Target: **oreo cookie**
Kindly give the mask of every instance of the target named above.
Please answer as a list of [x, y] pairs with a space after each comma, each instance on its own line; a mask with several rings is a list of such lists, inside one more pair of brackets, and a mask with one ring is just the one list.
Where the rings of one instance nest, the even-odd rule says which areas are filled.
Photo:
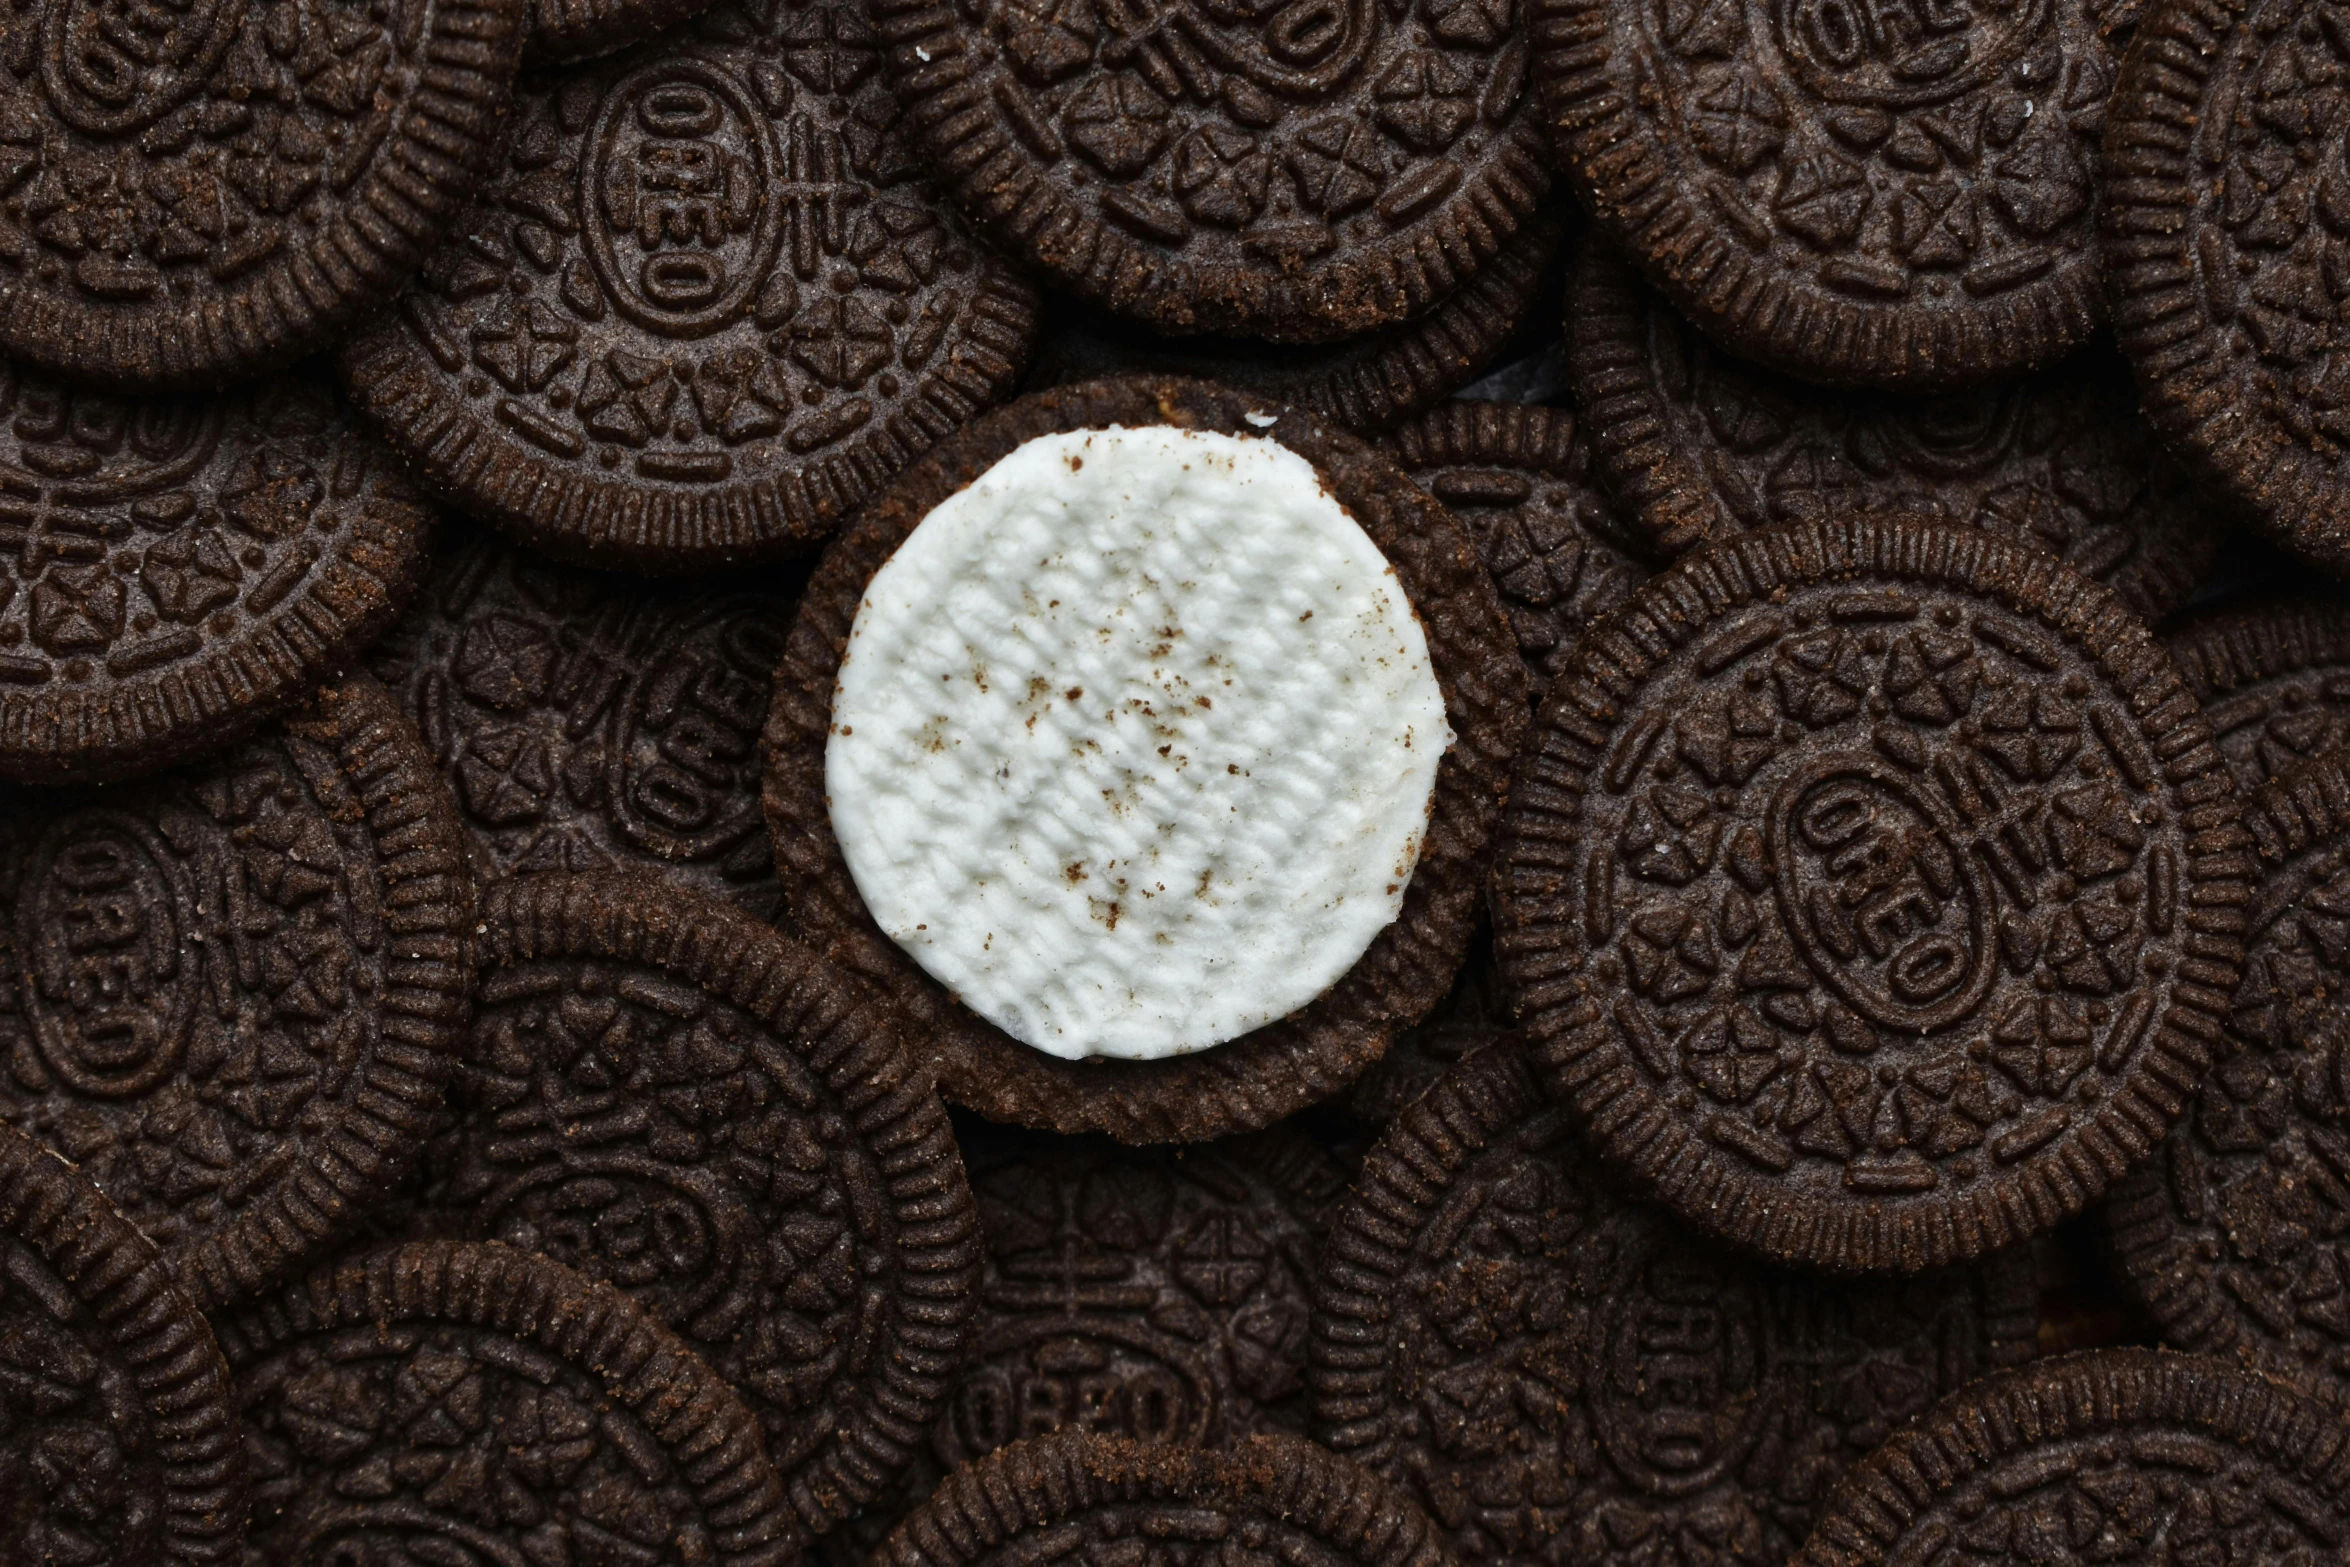
[[420, 1243], [363, 1250], [218, 1323], [241, 1405], [254, 1478], [253, 1554], [267, 1563], [394, 1560], [679, 1561], [726, 1567], [789, 1567], [805, 1542], [751, 1415], [732, 1390], [680, 1341], [618, 1292], [549, 1260], [493, 1244]]
[[2212, 502], [2191, 485], [2139, 416], [2127, 368], [2107, 347], [2095, 344], [2032, 376], [1933, 397], [1820, 389], [1745, 363], [1715, 347], [1601, 242], [1578, 252], [1568, 327], [1576, 398], [1592, 429], [1599, 470], [1648, 546], [1669, 556], [1707, 539], [1792, 521], [1892, 506], [1980, 527], [2048, 551], [2113, 590], [2125, 605], [2151, 621], [2184, 604], [2211, 564], [2224, 531]]
[[1315, 1434], [1335, 1450], [1408, 1491], [1441, 1525], [1461, 1562], [1511, 1567], [1563, 1561], [1606, 1567], [1649, 1563], [1661, 1541], [1690, 1537], [1735, 1541], [1738, 1560], [1781, 1560], [1801, 1542], [1837, 1475], [1946, 1394], [2035, 1352], [2036, 1284], [2029, 1256], [2010, 1252], [1967, 1267], [1891, 1282], [1829, 1284], [1736, 1256], [1615, 1187], [1592, 1159], [1510, 1035], [1487, 1034], [1487, 1042], [1401, 1113], [1373, 1147], [1333, 1223], [1313, 1332]]
[[[1379, 454], [1294, 409], [1268, 411], [1246, 397], [1205, 383], [1131, 377], [1036, 394], [974, 424], [905, 476], [826, 555], [809, 585], [786, 647], [766, 736], [765, 804], [794, 920], [811, 944], [898, 997], [936, 1055], [944, 1094], [993, 1118], [1064, 1131], [1102, 1130], [1127, 1142], [1198, 1140], [1263, 1126], [1343, 1088], [1443, 994], [1472, 930], [1485, 841], [1525, 713], [1523, 674], [1482, 567], [1437, 506]], [[1011, 454], [1049, 436], [1112, 429], [1215, 433], [1217, 454], [1259, 452], [1267, 463], [1302, 463], [1390, 564], [1418, 617], [1453, 740], [1434, 768], [1433, 806], [1408, 877], [1387, 882], [1401, 910], [1328, 990], [1291, 1015], [1210, 1047], [1153, 1059], [1067, 1059], [1025, 1042], [968, 1008], [877, 923], [841, 849], [826, 777], [835, 695], [849, 635], [875, 575], [933, 510]], [[1124, 897], [1155, 896], [1147, 879], [1126, 895], [1104, 883], [1094, 918], [1114, 933]], [[1079, 703], [1084, 688], [1047, 683], [1033, 699]], [[1079, 862], [1065, 880], [1083, 894], [1097, 868]]]
[[2350, 605], [2318, 597], [2277, 597], [2223, 606], [2194, 614], [2161, 638], [2196, 700], [2242, 795], [2247, 796], [2303, 762], [2350, 739]]
[[179, 1290], [154, 1247], [113, 1209], [88, 1179], [19, 1134], [0, 1127], [0, 1330], [8, 1370], [0, 1399], [0, 1558], [21, 1563], [145, 1563], [182, 1567], [235, 1560], [248, 1522], [247, 1480], [227, 1368], [206, 1319]]
[[1525, 18], [1514, 6], [1487, 0], [1441, 0], [1420, 19], [1363, 0], [1241, 8], [1189, 0], [1146, 18], [1049, 7], [998, 25], [940, 0], [886, 0], [872, 15], [889, 42], [891, 74], [929, 163], [992, 241], [1090, 302], [1171, 335], [1217, 334], [1304, 343], [1362, 335], [1427, 312], [1490, 261], [1546, 194], [1551, 174], [1526, 94]]
[[1791, 1567], [1875, 1567], [1929, 1552], [2000, 1567], [2070, 1558], [2140, 1564], [2196, 1554], [2223, 1561], [2273, 1563], [2327, 1559], [2350, 1531], [2350, 1452], [2342, 1441], [2339, 1415], [2295, 1387], [2204, 1358], [2138, 1349], [2113, 1349], [2066, 1356], [1987, 1379], [1961, 1392], [1849, 1473]]
[[1308, 1441], [1274, 1434], [1251, 1437], [1229, 1452], [1137, 1443], [1125, 1438], [1067, 1430], [1014, 1444], [952, 1474], [873, 1556], [876, 1567], [973, 1567], [985, 1560], [1020, 1559], [1047, 1549], [1053, 1558], [1091, 1567], [1143, 1557], [1195, 1562], [1207, 1560], [1316, 1561], [1355, 1567], [1443, 1567], [1450, 1559], [1431, 1520], [1395, 1488]]
[[748, 1405], [801, 1528], [812, 1535], [883, 1492], [926, 1434], [969, 1337], [979, 1253], [971, 1197], [944, 1110], [902, 1038], [893, 1009], [735, 908], [655, 878], [604, 875], [520, 877], [491, 884], [481, 903], [482, 976], [467, 1070], [453, 1102], [455, 1129], [437, 1139], [410, 1216], [413, 1233], [510, 1243], [624, 1291], [681, 1337]]
[[73, 389], [0, 360], [0, 468], [8, 477], [0, 518], [0, 778], [43, 783], [122, 780], [217, 751], [340, 669], [386, 627], [418, 586], [433, 515], [326, 384], [292, 373], [225, 396], [131, 397]]
[[2336, 748], [2254, 794], [2244, 817], [2259, 850], [2259, 884], [2244, 913], [2247, 959], [2223, 1053], [2158, 1155], [2117, 1189], [2105, 1207], [2108, 1232], [2126, 1285], [2157, 1322], [2166, 1341], [2350, 1392], [2350, 1220], [2339, 1200], [2350, 1158], [2350, 1016], [2341, 999], [2350, 930], [2350, 754]]
[[1541, 105], [1567, 174], [1590, 204], [1596, 222], [1680, 310], [1737, 353], [1811, 381], [1920, 390], [1947, 389], [2052, 363], [2087, 338], [2102, 314], [2095, 222], [2102, 134], [2121, 36], [2137, 14], [2124, 0], [2062, 0], [2021, 8], [1956, 3], [1929, 16], [1860, 14], [1831, 0], [1749, 1], [1664, 13], [1624, 0], [1538, 0], [1531, 25]]
[[9, 11], [0, 40], [0, 118], [10, 147], [0, 205], [0, 352], [65, 377], [127, 390], [216, 389], [327, 347], [363, 312], [390, 297], [442, 234], [486, 162], [502, 127], [527, 15], [523, 0], [448, 0], [408, 14], [350, 0], [303, 0], [289, 7], [222, 3], [103, 5], [50, 0]]
[[928, 193], [920, 158], [900, 128], [860, 4], [821, 0], [804, 7], [741, 0], [611, 62], [525, 80], [499, 166], [482, 182], [456, 231], [393, 309], [344, 347], [340, 367], [356, 401], [433, 487], [463, 509], [554, 556], [648, 573], [679, 573], [735, 567], [805, 551], [925, 448], [1010, 391], [1031, 347], [1035, 292], [971, 239]]
[[2241, 959], [2237, 906], [2248, 891], [2245, 846], [2226, 769], [2168, 658], [2114, 596], [2041, 553], [1972, 528], [1877, 514], [1738, 535], [1683, 558], [1587, 636], [1560, 676], [1517, 773], [1495, 875], [1497, 946], [1542, 1069], [1590, 1126], [1599, 1148], [1697, 1227], [1775, 1259], [1835, 1271], [1913, 1271], [1986, 1254], [2054, 1226], [2151, 1153], [2214, 1054]]
[[473, 902], [460, 823], [413, 727], [379, 684], [356, 674], [315, 694], [306, 705], [203, 765], [101, 793], [16, 789], [0, 795], [0, 1119], [73, 1160], [155, 1245], [197, 1304], [212, 1308], [254, 1291], [332, 1242], [411, 1164], [454, 1071], [473, 989]]
[[776, 571], [676, 584], [642, 582], [542, 561], [486, 532], [469, 530], [453, 541], [414, 607], [371, 652], [370, 664], [410, 712], [454, 796], [486, 869], [499, 874], [617, 869], [657, 871], [774, 921], [783, 902], [759, 810], [757, 741], [800, 572]]
[[1196, 376], [1304, 409], [1359, 434], [1374, 434], [1441, 402], [1478, 376], [1524, 329], [1539, 305], [1556, 305], [1551, 263], [1568, 224], [1563, 208], [1539, 214], [1466, 283], [1412, 321], [1327, 345], [1268, 352], [1263, 345], [1227, 339], [1161, 337], [1101, 309], [1058, 296], [1048, 302], [1030, 387], [1044, 387], [1136, 372]]
[[2149, 421], [2282, 545], [2332, 573], [2350, 565], [2343, 464], [2350, 442], [2335, 365], [2346, 335], [2333, 293], [2345, 258], [2339, 213], [2342, 133], [2350, 126], [2350, 105], [2323, 86], [2343, 64], [2336, 11], [2279, 0], [2224, 0], [2208, 7], [2152, 4], [2116, 86], [2106, 139], [2105, 254], [2117, 336], [2136, 373]]
[[1591, 621], [1624, 603], [1652, 570], [1596, 478], [1585, 430], [1569, 410], [1455, 398], [1392, 434], [1380, 443], [1414, 481], [1443, 503], [1473, 542], [1500, 595], [1529, 677], [1529, 693], [1538, 706], [1558, 666]]

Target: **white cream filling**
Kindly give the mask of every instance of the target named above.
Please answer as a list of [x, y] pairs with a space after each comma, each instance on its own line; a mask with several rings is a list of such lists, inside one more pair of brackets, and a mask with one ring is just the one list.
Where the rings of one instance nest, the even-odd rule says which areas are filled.
[[968, 1007], [1022, 1042], [1061, 1058], [1157, 1059], [1212, 1047], [1297, 1011], [1339, 980], [1397, 914], [1426, 830], [1438, 763], [1452, 738], [1424, 636], [1391, 566], [1299, 455], [1270, 440], [1161, 427], [1114, 427], [1031, 439], [926, 516], [868, 585], [839, 674], [825, 768], [831, 820], [856, 885], [880, 927]]

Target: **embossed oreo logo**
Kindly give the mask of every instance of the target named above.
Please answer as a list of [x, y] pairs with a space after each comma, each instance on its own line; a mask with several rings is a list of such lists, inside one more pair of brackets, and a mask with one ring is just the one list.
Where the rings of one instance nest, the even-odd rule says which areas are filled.
[[202, 87], [236, 35], [244, 16], [244, 0], [51, 0], [42, 19], [42, 78], [51, 106], [69, 125], [90, 134], [113, 135], [143, 128], [181, 104]]
[[489, 1235], [552, 1257], [587, 1275], [621, 1286], [672, 1324], [689, 1326], [731, 1301], [737, 1316], [748, 1309], [743, 1268], [751, 1220], [727, 1185], [700, 1170], [676, 1166], [630, 1152], [614, 1151], [535, 1168], [490, 1195], [482, 1204]]
[[1804, 86], [1825, 102], [1899, 108], [1938, 102], [1986, 83], [2014, 62], [2044, 32], [2052, 12], [2047, 0], [1789, 0], [1772, 0], [1771, 15], [1780, 50]]
[[733, 618], [723, 612], [703, 627], [677, 627], [668, 648], [657, 651], [651, 665], [637, 672], [620, 707], [620, 736], [609, 752], [614, 774], [608, 796], [615, 825], [632, 843], [672, 860], [694, 860], [720, 853], [759, 827], [754, 750], [768, 704], [770, 676], [781, 656], [781, 626], [767, 616]]
[[1213, 1381], [1176, 1342], [1135, 1324], [1108, 1317], [1061, 1318], [1010, 1321], [989, 1334], [973, 1367], [963, 1377], [939, 1435], [940, 1457], [952, 1465], [970, 1461], [1013, 1441], [1070, 1428], [1119, 1434], [1144, 1442], [1198, 1445], [1208, 1442], [1218, 1400]]
[[1785, 782], [1772, 809], [1770, 849], [1777, 895], [1790, 933], [1811, 970], [1861, 1015], [1889, 1029], [1919, 1034], [1947, 1026], [1973, 1012], [1996, 975], [1989, 875], [1973, 856], [1954, 848], [1960, 832], [1901, 775], [1868, 754], [1817, 759]]
[[1263, 88], [1294, 97], [1320, 97], [1336, 91], [1356, 75], [1377, 39], [1378, 12], [1371, 0], [1199, 0], [1199, 20], [1190, 30], [1219, 66], [1239, 73]]
[[1639, 1253], [1609, 1297], [1615, 1303], [1593, 1388], [1593, 1414], [1614, 1465], [1630, 1482], [1655, 1495], [1683, 1495], [1717, 1482], [1747, 1455], [1771, 1402], [1761, 1396], [1767, 1374], [1763, 1312], [1748, 1269], [1728, 1274], [1696, 1257], [1671, 1250]]
[[181, 912], [187, 906], [171, 851], [149, 827], [121, 813], [91, 810], [59, 821], [29, 858], [17, 904], [19, 950], [30, 960], [25, 1004], [43, 1061], [73, 1090], [98, 1097], [122, 1098], [148, 1092], [173, 1071], [184, 1049], [197, 977], [182, 956]]
[[709, 62], [677, 58], [627, 76], [608, 93], [590, 130], [581, 171], [586, 250], [607, 294], [632, 321], [672, 337], [698, 336], [740, 318], [776, 258], [784, 206], [772, 189], [782, 167], [768, 122], [739, 83]]

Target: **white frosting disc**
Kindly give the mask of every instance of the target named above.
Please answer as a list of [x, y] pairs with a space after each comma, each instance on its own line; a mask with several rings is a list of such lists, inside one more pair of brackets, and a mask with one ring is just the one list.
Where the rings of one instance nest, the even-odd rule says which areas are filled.
[[967, 1006], [1019, 1040], [1057, 1056], [1156, 1059], [1214, 1046], [1297, 1011], [1339, 979], [1397, 914], [1426, 828], [1438, 762], [1452, 739], [1423, 633], [1388, 562], [1301, 457], [1273, 441], [1164, 427], [1110, 428], [1034, 438], [930, 512], [869, 583], [838, 678], [825, 768], [831, 820], [857, 887], [881, 928]]

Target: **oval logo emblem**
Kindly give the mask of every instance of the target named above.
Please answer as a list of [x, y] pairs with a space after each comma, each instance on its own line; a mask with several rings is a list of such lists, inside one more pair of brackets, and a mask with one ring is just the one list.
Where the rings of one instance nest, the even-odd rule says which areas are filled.
[[689, 338], [724, 326], [746, 313], [777, 253], [785, 204], [775, 186], [782, 171], [770, 124], [741, 85], [708, 62], [685, 59], [663, 62], [626, 77], [607, 93], [588, 136], [580, 167], [585, 248], [607, 295], [629, 319], [668, 336]]
[[1684, 1495], [1717, 1482], [1746, 1456], [1772, 1403], [1762, 1395], [1767, 1375], [1764, 1308], [1740, 1270], [1721, 1270], [1700, 1256], [1671, 1247], [1635, 1252], [1609, 1294], [1612, 1309], [1594, 1380], [1593, 1415], [1612, 1462], [1627, 1480], [1653, 1495]]
[[1804, 86], [1827, 102], [1900, 109], [1940, 102], [1987, 83], [2007, 69], [2045, 29], [2051, 10], [2047, 0], [2021, 0], [2010, 8], [1991, 0], [1773, 0], [1772, 19], [1781, 53]]
[[239, 30], [244, 12], [243, 0], [198, 0], [177, 6], [162, 0], [53, 0], [43, 15], [41, 71], [46, 94], [54, 110], [74, 128], [94, 135], [115, 135], [143, 128], [186, 101], [203, 87]]
[[1308, 99], [1325, 96], [1354, 79], [1377, 40], [1380, 14], [1370, 0], [1272, 0], [1271, 4], [1229, 0], [1196, 0], [1193, 26], [1187, 30], [1222, 68], [1240, 73], [1258, 86], [1286, 96]]
[[1006, 1322], [988, 1333], [963, 1378], [935, 1441], [949, 1465], [970, 1461], [1015, 1440], [1070, 1428], [1124, 1435], [1140, 1442], [1204, 1445], [1216, 1438], [1211, 1419], [1219, 1403], [1212, 1378], [1183, 1347], [1143, 1326], [1106, 1317], [1053, 1315]]
[[[725, 1184], [702, 1171], [623, 1151], [569, 1157], [528, 1171], [484, 1197], [478, 1208], [477, 1233], [550, 1256], [576, 1270], [626, 1290], [671, 1324], [685, 1325], [748, 1292], [743, 1274], [749, 1218]], [[754, 1311], [757, 1303], [743, 1300], [742, 1312]]]
[[1809, 968], [1857, 1013], [1888, 1029], [1915, 1035], [1944, 1028], [1971, 1014], [1995, 978], [1994, 901], [1989, 877], [1976, 857], [1952, 847], [1959, 833], [1892, 768], [1871, 755], [1821, 758], [1787, 780], [1774, 804], [1770, 826], [1772, 874], [1787, 929]]
[[113, 812], [86, 812], [60, 821], [29, 859], [17, 908], [19, 949], [27, 960], [26, 1008], [43, 1061], [71, 1089], [95, 1097], [121, 1099], [149, 1092], [173, 1072], [183, 1056], [198, 976], [183, 962], [181, 928], [186, 901], [170, 851], [142, 822]]
[[645, 647], [648, 656], [627, 672], [629, 682], [616, 708], [617, 733], [607, 750], [611, 772], [607, 798], [613, 823], [631, 843], [671, 860], [698, 860], [717, 855], [754, 833], [763, 835], [758, 803], [757, 742], [765, 719], [772, 673], [781, 658], [784, 627], [769, 614], [743, 615], [738, 605], [721, 605], [697, 623], [657, 627], [658, 641], [641, 641], [632, 633], [627, 644]]

